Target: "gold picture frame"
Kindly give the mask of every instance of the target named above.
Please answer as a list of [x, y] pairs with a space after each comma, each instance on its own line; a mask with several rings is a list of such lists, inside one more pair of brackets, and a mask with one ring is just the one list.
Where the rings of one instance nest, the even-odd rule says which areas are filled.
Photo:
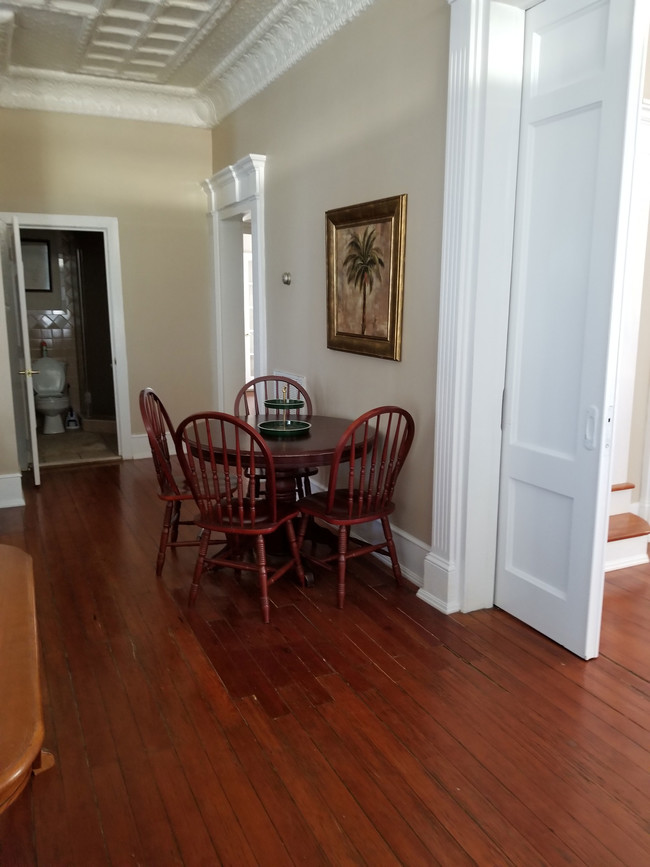
[[399, 361], [401, 357], [405, 240], [407, 195], [396, 196], [327, 211], [326, 217], [328, 317], [327, 348]]

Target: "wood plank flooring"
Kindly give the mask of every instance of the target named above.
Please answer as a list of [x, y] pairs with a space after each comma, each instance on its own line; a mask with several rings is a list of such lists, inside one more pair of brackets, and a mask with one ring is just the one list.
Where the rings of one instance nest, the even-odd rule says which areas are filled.
[[185, 606], [195, 548], [169, 554], [161, 580], [153, 574], [162, 511], [157, 498], [151, 461], [45, 471], [41, 490], [27, 490], [27, 507], [0, 511], [0, 542], [17, 545], [34, 556], [47, 746], [57, 766], [34, 778], [28, 790], [0, 819], [0, 866], [207, 865], [409, 865], [576, 865], [650, 865], [650, 566], [608, 573], [600, 658], [586, 664], [497, 609], [447, 618], [417, 599], [413, 587], [397, 589], [383, 567], [357, 560], [350, 563], [346, 608], [338, 612], [333, 578], [318, 573], [315, 587], [302, 591], [289, 575], [271, 589], [271, 625], [262, 625], [254, 579], [217, 572], [205, 580], [194, 611]]

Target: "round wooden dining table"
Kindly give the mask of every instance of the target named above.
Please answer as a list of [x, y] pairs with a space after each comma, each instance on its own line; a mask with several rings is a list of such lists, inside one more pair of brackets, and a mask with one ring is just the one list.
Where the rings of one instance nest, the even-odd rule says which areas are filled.
[[[342, 435], [351, 423], [351, 419], [316, 415], [299, 416], [300, 421], [308, 422], [311, 426], [307, 432], [293, 435], [262, 433], [274, 460], [276, 483], [276, 495], [279, 500], [295, 500], [296, 493], [295, 484], [296, 471], [308, 467], [320, 467], [329, 465]], [[276, 416], [259, 415], [245, 417], [246, 421], [258, 431], [261, 424]]]

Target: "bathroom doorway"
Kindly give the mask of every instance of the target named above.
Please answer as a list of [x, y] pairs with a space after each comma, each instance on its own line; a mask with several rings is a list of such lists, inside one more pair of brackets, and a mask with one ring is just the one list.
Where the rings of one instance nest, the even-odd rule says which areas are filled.
[[47, 301], [42, 291], [23, 292], [30, 309], [25, 314], [28, 344], [34, 359], [40, 354], [43, 340], [53, 358], [60, 354], [67, 365], [66, 380], [69, 385], [71, 419], [63, 434], [34, 437], [33, 448], [24, 445], [27, 422], [22, 418], [24, 408], [14, 395], [17, 444], [21, 470], [39, 464], [39, 444], [43, 450], [41, 462], [46, 465], [126, 459], [133, 457], [119, 243], [117, 218], [34, 214], [5, 214], [0, 217], [8, 223], [15, 219], [20, 231], [20, 243], [46, 236], [51, 252], [49, 263], [52, 286]]
[[41, 247], [47, 254], [48, 278], [43, 285], [32, 285], [26, 280], [26, 304], [31, 355], [34, 360], [45, 353], [66, 363], [66, 385], [69, 407], [64, 417], [64, 431], [56, 434], [43, 434], [43, 419], [37, 416], [37, 436], [40, 465], [44, 467], [91, 461], [107, 461], [119, 459], [114, 388], [113, 384], [104, 238], [102, 232], [22, 228], [20, 232], [24, 263], [29, 249]]

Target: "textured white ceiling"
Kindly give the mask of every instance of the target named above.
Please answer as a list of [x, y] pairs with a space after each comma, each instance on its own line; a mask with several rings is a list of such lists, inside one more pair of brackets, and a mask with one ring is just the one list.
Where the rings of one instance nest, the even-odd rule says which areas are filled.
[[0, 0], [0, 106], [62, 111], [207, 126], [214, 126], [220, 119], [266, 85], [375, 0]]

